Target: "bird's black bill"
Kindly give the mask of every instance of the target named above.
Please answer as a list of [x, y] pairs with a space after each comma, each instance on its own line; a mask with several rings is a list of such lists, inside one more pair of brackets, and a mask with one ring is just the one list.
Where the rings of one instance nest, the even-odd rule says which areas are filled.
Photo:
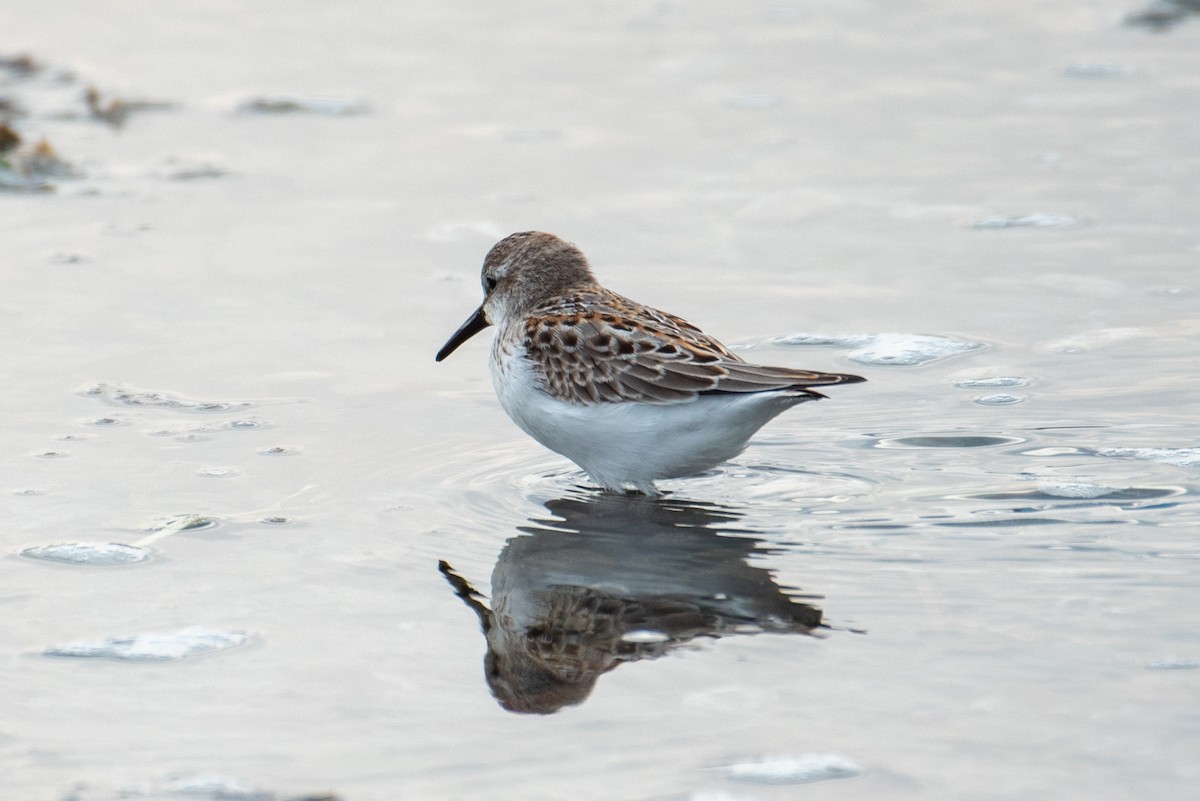
[[482, 305], [459, 328], [450, 338], [436, 355], [435, 361], [439, 362], [447, 357], [466, 341], [490, 325], [485, 316]]

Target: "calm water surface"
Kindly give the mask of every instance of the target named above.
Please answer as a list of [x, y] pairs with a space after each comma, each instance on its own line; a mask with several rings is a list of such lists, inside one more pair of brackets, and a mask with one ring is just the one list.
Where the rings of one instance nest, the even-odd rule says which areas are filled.
[[[592, 7], [415, 2], [384, 7], [202, 2], [100, 6], [62, 0], [11, 0], [0, 9], [0, 57], [29, 52], [42, 69], [0, 66], [0, 98], [22, 145], [0, 197], [1, 538], [0, 797], [18, 799], [632, 799], [1109, 799], [1190, 797], [1200, 779], [1200, 405], [1200, 223], [1196, 211], [1200, 18], [1127, 25], [1137, 0], [1090, 3], [639, 3]], [[432, 355], [478, 300], [478, 263], [496, 238], [523, 229], [547, 229], [579, 243], [609, 287], [687, 317], [754, 359], [868, 377], [776, 419], [738, 460], [654, 500], [600, 495], [574, 467], [523, 437], [493, 399], [482, 337], [437, 366]], [[62, 161], [38, 168], [32, 146], [44, 136]]]

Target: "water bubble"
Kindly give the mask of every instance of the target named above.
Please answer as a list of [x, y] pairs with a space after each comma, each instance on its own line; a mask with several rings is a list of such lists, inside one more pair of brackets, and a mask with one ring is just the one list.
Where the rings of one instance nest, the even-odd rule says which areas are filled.
[[954, 386], [959, 388], [970, 389], [995, 388], [1020, 387], [1028, 385], [1029, 379], [1023, 377], [1009, 376], [992, 377], [975, 379], [966, 379], [954, 382]]
[[185, 531], [205, 529], [214, 527], [218, 524], [215, 518], [193, 513], [184, 513], [162, 518], [143, 529], [150, 532], [167, 531]]
[[1022, 455], [1037, 457], [1049, 457], [1073, 455], [1079, 455], [1085, 452], [1080, 449], [1072, 447], [1058, 446], [1050, 446], [1048, 447], [1034, 448], [1022, 452]]
[[1001, 394], [987, 395], [976, 397], [973, 402], [983, 405], [1009, 405], [1023, 402], [1027, 398], [1023, 395]]
[[198, 476], [210, 478], [227, 478], [235, 476], [239, 473], [236, 469], [228, 467], [210, 467], [197, 471]]
[[918, 449], [935, 448], [965, 448], [988, 447], [1019, 443], [1024, 440], [1014, 437], [975, 435], [925, 435], [879, 440], [874, 447], [887, 448], [914, 448]]

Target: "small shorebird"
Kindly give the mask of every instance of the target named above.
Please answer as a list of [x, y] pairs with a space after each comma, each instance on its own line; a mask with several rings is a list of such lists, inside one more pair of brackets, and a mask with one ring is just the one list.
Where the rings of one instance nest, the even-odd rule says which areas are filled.
[[779, 584], [771, 568], [759, 562], [771, 549], [734, 509], [680, 500], [579, 493], [545, 502], [546, 515], [535, 515], [508, 538], [491, 573], [491, 603], [444, 559], [438, 567], [457, 595], [476, 614], [488, 646], [484, 660], [486, 683], [501, 706], [510, 712], [546, 714], [586, 701], [601, 675], [630, 662], [658, 658], [703, 640], [756, 633], [807, 634], [825, 626], [816, 597]]
[[439, 363], [475, 334], [492, 324], [498, 327], [489, 361], [495, 390], [506, 413], [535, 440], [579, 465], [594, 480], [609, 491], [623, 491], [628, 485], [645, 494], [657, 494], [654, 481], [696, 475], [739, 454], [756, 431], [784, 410], [800, 403], [825, 397], [811, 387], [864, 381], [859, 376], [750, 364], [685, 320], [618, 295], [598, 284], [583, 253], [576, 246], [546, 232], [521, 232], [505, 237], [488, 252], [482, 268], [483, 303], [436, 353]]

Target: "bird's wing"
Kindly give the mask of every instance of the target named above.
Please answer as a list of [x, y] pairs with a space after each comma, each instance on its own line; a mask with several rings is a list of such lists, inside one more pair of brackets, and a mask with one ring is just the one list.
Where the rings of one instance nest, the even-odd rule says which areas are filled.
[[535, 366], [550, 393], [583, 405], [622, 401], [670, 403], [692, 400], [700, 393], [744, 393], [788, 389], [816, 398], [823, 396], [807, 387], [859, 382], [862, 377], [748, 364], [717, 341], [679, 317], [638, 305], [636, 317], [628, 313], [633, 303], [614, 295], [604, 304], [591, 297], [587, 303], [567, 303], [540, 310], [527, 318], [523, 344], [528, 358]]

